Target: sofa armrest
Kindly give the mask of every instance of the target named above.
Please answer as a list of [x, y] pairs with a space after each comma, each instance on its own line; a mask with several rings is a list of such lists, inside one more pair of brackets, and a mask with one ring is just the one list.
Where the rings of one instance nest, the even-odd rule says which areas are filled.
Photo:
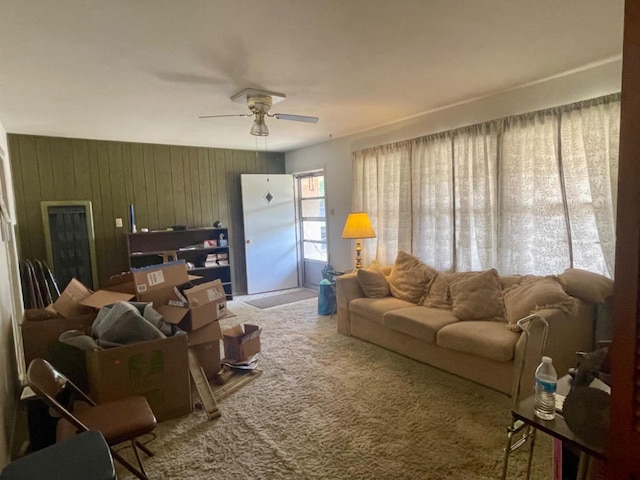
[[[547, 340], [543, 355], [551, 357], [559, 377], [566, 375], [570, 367], [575, 367], [577, 360], [576, 351], [592, 351], [594, 347], [593, 343], [594, 337], [594, 306], [577, 299], [578, 303], [577, 315], [569, 315], [558, 309], [545, 309], [535, 312], [546, 320], [548, 324]], [[512, 392], [516, 396], [520, 364], [524, 361], [520, 390], [520, 399], [533, 394], [535, 369], [540, 362], [540, 345], [542, 341], [543, 329], [538, 325], [533, 325], [528, 342], [523, 332], [516, 346], [514, 361], [514, 382]]]
[[346, 335], [350, 335], [350, 321], [349, 304], [352, 299], [366, 297], [361, 288], [355, 272], [351, 272], [340, 276], [336, 278], [337, 313], [338, 316], [337, 327], [338, 332]]

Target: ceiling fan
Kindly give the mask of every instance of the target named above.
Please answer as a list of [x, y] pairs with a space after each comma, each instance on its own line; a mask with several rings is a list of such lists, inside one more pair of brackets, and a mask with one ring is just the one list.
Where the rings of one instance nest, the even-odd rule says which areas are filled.
[[248, 114], [212, 115], [200, 116], [201, 119], [207, 118], [230, 117], [255, 117], [250, 133], [256, 136], [269, 136], [269, 130], [265, 122], [265, 117], [270, 117], [278, 119], [310, 123], [318, 123], [318, 117], [297, 115], [282, 113], [269, 113], [273, 104], [285, 99], [285, 94], [254, 89], [245, 89], [231, 97], [231, 100], [237, 102], [245, 102], [252, 113]]

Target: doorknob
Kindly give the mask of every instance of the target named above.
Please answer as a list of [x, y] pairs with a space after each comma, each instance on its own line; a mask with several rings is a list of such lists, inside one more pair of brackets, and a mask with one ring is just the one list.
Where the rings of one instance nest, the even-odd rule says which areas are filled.
[[247, 239], [246, 242], [246, 244], [248, 244], [252, 243], [252, 240], [251, 239]]

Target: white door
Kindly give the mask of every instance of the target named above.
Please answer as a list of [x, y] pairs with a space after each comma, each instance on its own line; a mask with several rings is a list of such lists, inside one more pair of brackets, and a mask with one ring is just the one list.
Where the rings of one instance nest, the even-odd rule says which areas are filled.
[[276, 175], [242, 174], [241, 179], [245, 243], [247, 287], [249, 294], [292, 288], [298, 287], [295, 213], [293, 176], [284, 174]]

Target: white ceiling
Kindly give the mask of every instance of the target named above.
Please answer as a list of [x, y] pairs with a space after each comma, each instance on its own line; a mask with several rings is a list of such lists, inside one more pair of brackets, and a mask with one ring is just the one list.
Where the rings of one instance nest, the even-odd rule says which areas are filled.
[[[359, 132], [456, 103], [491, 94], [621, 56], [624, 0], [101, 0], [2, 0], [0, 7], [0, 121], [8, 132], [126, 141], [286, 151]], [[248, 87], [286, 93], [287, 98], [273, 107], [272, 111], [321, 117], [317, 125], [267, 118], [271, 135], [266, 139], [250, 136], [251, 117], [199, 119], [199, 115], [247, 113], [246, 105], [232, 102], [229, 97]]]

